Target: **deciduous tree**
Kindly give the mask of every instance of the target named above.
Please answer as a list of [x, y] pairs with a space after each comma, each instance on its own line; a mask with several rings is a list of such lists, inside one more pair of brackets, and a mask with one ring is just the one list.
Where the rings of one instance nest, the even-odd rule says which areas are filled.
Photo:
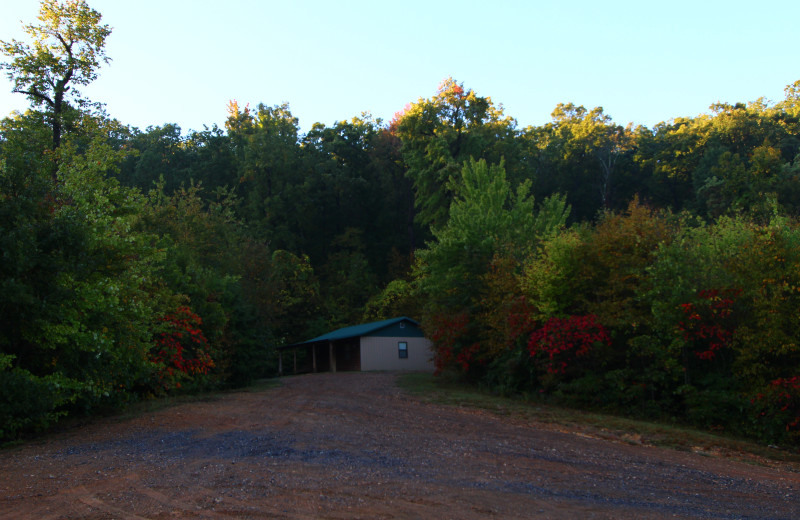
[[86, 86], [97, 78], [97, 71], [102, 61], [107, 63], [111, 60], [105, 54], [105, 41], [111, 32], [111, 27], [101, 24], [101, 14], [89, 7], [84, 0], [69, 0], [62, 2], [55, 0], [42, 0], [38, 18], [41, 23], [24, 25], [24, 30], [31, 40], [30, 44], [18, 40], [0, 41], [0, 50], [12, 60], [1, 65], [14, 85], [13, 91], [27, 95], [34, 107], [44, 106], [52, 126], [52, 149], [58, 148], [61, 142], [64, 115], [71, 99], [80, 106], [86, 102], [73, 86]]
[[467, 90], [452, 78], [447, 78], [440, 86], [436, 95], [430, 99], [421, 99], [398, 114], [392, 124], [392, 128], [402, 141], [402, 154], [407, 167], [407, 175], [412, 179], [416, 194], [417, 218], [422, 224], [440, 226], [446, 222], [453, 193], [448, 184], [450, 177], [456, 178], [465, 162], [470, 159], [483, 159], [491, 163], [499, 163], [502, 158], [502, 148], [498, 145], [503, 139], [512, 137], [517, 123], [512, 118], [504, 116], [502, 107], [496, 107], [488, 97], [479, 96], [472, 90]]

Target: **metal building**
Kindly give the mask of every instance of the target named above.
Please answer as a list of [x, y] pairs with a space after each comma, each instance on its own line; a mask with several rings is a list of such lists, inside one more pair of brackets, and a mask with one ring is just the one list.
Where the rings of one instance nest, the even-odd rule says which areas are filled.
[[282, 373], [390, 370], [399, 370], [432, 371], [434, 367], [432, 357], [431, 342], [425, 338], [418, 322], [405, 316], [387, 320], [342, 328], [304, 342], [279, 347], [279, 372]]

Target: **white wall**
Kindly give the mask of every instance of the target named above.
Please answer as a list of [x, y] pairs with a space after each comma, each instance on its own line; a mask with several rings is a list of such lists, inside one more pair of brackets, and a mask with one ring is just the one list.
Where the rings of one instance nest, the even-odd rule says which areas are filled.
[[[361, 356], [361, 371], [378, 370], [434, 370], [434, 365], [432, 360], [433, 354], [430, 348], [431, 343], [427, 338], [415, 337], [408, 338], [400, 337], [362, 337], [360, 346]], [[399, 358], [398, 351], [398, 344], [401, 340], [408, 343], [408, 358]]]

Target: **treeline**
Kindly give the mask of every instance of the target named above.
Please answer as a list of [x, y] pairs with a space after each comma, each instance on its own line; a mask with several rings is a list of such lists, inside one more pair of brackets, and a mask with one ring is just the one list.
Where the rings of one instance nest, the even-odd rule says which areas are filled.
[[227, 128], [182, 136], [176, 128], [165, 127], [132, 134], [132, 147], [140, 151], [121, 166], [120, 180], [144, 188], [160, 178], [170, 194], [194, 180], [212, 192], [224, 187], [237, 199], [235, 213], [261, 243], [306, 259], [317, 284], [313, 308], [292, 335], [279, 335], [289, 342], [338, 326], [401, 315], [418, 316], [435, 344], [436, 367], [499, 391], [535, 395], [616, 412], [681, 421], [776, 442], [795, 442], [800, 424], [800, 386], [794, 298], [799, 290], [795, 247], [800, 140], [798, 83], [787, 88], [785, 101], [713, 106], [709, 115], [673, 120], [650, 129], [618, 126], [600, 110], [560, 104], [547, 125], [521, 129], [490, 100], [448, 79], [433, 97], [407, 105], [388, 125], [365, 116], [327, 126], [317, 124], [304, 136], [286, 106], [244, 108], [232, 103]]
[[412, 278], [404, 293], [418, 303], [427, 333], [434, 340], [437, 372], [456, 374], [495, 391], [581, 407], [681, 423], [756, 438], [764, 442], [797, 445], [800, 435], [800, 336], [797, 311], [800, 306], [800, 225], [777, 210], [767, 219], [733, 214], [707, 222], [690, 213], [654, 209], [635, 198], [623, 212], [603, 211], [595, 222], [566, 226], [568, 209], [561, 198], [549, 198], [533, 213], [531, 199], [512, 192], [501, 168], [479, 162], [466, 165], [462, 173], [463, 185], [450, 209], [450, 219], [425, 250], [419, 251]]
[[172, 393], [243, 385], [276, 374], [275, 346], [303, 340], [337, 327], [401, 315], [419, 318], [433, 343], [437, 370], [501, 391], [635, 415], [670, 419], [755, 437], [768, 442], [797, 443], [800, 430], [800, 348], [798, 344], [800, 168], [800, 82], [788, 87], [784, 101], [712, 106], [710, 114], [672, 120], [650, 128], [617, 125], [602, 109], [560, 104], [547, 124], [522, 128], [493, 101], [448, 78], [433, 96], [409, 104], [388, 123], [364, 115], [328, 126], [317, 123], [305, 134], [287, 105], [244, 107], [232, 101], [225, 127], [185, 133], [175, 125], [131, 129], [80, 98], [62, 98], [69, 78], [93, 78], [108, 30], [81, 0], [43, 5], [44, 20], [82, 24], [91, 51], [84, 77], [53, 65], [60, 41], [46, 57], [17, 43], [2, 43], [17, 90], [32, 99], [31, 110], [0, 120], [0, 439], [48, 428], [64, 416], [114, 410], [134, 400]]
[[[800, 230], [797, 222], [800, 163], [800, 82], [786, 88], [785, 101], [712, 106], [712, 114], [673, 120], [650, 129], [615, 126], [600, 110], [560, 104], [548, 125], [507, 133], [504, 139], [482, 139], [486, 151], [506, 145], [500, 159], [488, 153], [471, 155], [442, 176], [435, 192], [450, 202], [433, 205], [431, 238], [417, 254], [410, 277], [392, 284], [372, 304], [391, 309], [395, 301], [416, 310], [434, 344], [437, 372], [459, 375], [490, 389], [625, 414], [676, 421], [773, 442], [797, 445], [800, 440], [800, 339], [797, 309], [800, 302]], [[441, 132], [433, 131], [423, 154], [404, 141], [401, 149], [419, 197], [425, 188], [413, 175], [434, 165], [435, 151], [460, 149], [434, 144]], [[426, 110], [450, 96], [469, 101], [474, 94], [454, 84], [445, 85], [433, 102], [413, 104], [399, 120], [398, 133], [426, 117]], [[481, 125], [470, 122], [447, 144], [470, 142], [469, 132]], [[480, 103], [475, 99], [441, 114], [465, 113]], [[504, 135], [495, 126], [491, 136]]]

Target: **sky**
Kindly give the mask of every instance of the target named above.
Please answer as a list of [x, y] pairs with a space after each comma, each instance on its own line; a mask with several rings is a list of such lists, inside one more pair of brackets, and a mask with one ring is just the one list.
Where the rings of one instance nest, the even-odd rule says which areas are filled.
[[[698, 116], [714, 102], [748, 102], [763, 97], [774, 102], [784, 99], [784, 87], [800, 79], [800, 0], [721, 1], [713, 0], [630, 1], [526, 0], [443, 1], [433, 0], [284, 0], [88, 0], [113, 30], [105, 47], [113, 62], [100, 68], [98, 80], [81, 90], [87, 98], [104, 103], [110, 116], [139, 129], [176, 123], [186, 132], [224, 124], [230, 99], [241, 106], [289, 104], [304, 133], [317, 121], [327, 125], [369, 112], [387, 122], [408, 103], [434, 96], [441, 81], [450, 77], [505, 108], [505, 114], [516, 119], [520, 128], [548, 123], [558, 102], [602, 108], [617, 123], [651, 126], [673, 118]], [[21, 24], [37, 22], [39, 0], [16, 0], [0, 6], [0, 40], [26, 39]], [[0, 76], [0, 118], [30, 106], [24, 95], [11, 93], [12, 82]]]

